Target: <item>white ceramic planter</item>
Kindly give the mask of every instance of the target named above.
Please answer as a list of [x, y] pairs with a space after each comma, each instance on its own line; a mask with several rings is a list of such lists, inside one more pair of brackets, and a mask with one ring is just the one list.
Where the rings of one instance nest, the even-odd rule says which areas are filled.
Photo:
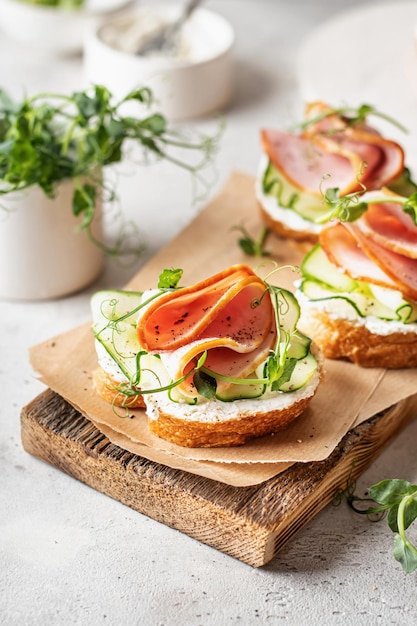
[[[82, 220], [73, 216], [71, 208], [74, 185], [72, 180], [67, 180], [59, 185], [56, 197], [52, 199], [47, 198], [40, 188], [34, 186], [24, 191], [0, 196], [0, 297], [5, 299], [34, 300], [50, 299], [65, 296], [85, 288], [97, 278], [103, 267], [104, 260], [102, 251], [89, 239], [85, 231], [76, 231]], [[94, 226], [95, 237], [101, 238], [101, 207], [98, 208]]]

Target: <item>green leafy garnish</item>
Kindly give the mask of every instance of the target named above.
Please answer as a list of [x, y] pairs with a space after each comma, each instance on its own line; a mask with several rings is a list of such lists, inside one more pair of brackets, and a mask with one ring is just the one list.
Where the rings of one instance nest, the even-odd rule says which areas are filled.
[[410, 216], [414, 223], [415, 224], [417, 225], [417, 193], [413, 193], [403, 204], [403, 211]]
[[411, 217], [414, 224], [417, 225], [417, 192], [412, 193], [408, 198], [394, 195], [368, 198], [364, 200], [360, 198], [366, 192], [362, 190], [341, 197], [339, 188], [328, 188], [323, 195], [323, 199], [330, 209], [326, 214], [316, 219], [316, 223], [326, 223], [332, 220], [337, 219], [343, 222], [353, 222], [360, 218], [363, 213], [366, 212], [370, 204], [378, 204], [384, 202], [394, 203], [402, 205], [402, 210]]
[[204, 371], [199, 370], [194, 374], [193, 381], [198, 393], [203, 397], [207, 399], [215, 398], [217, 385], [216, 378], [209, 375]]
[[241, 232], [242, 236], [238, 240], [238, 244], [245, 254], [252, 256], [257, 256], [262, 257], [269, 256], [271, 252], [264, 248], [266, 240], [270, 231], [266, 226], [262, 227], [259, 236], [255, 239], [251, 236], [243, 225], [232, 227], [232, 230], [237, 230]]
[[417, 568], [417, 549], [409, 540], [405, 532], [410, 525], [417, 517], [417, 485], [414, 485], [404, 480], [394, 479], [392, 480], [384, 480], [373, 486], [369, 489], [370, 496], [374, 501], [378, 503], [388, 511], [388, 524], [391, 530], [395, 533], [394, 544], [394, 557], [402, 566], [406, 573], [410, 573]]
[[367, 104], [363, 104], [358, 107], [347, 107], [329, 108], [317, 115], [297, 125], [297, 127], [304, 130], [310, 126], [315, 124], [330, 116], [339, 115], [348, 126], [353, 126], [359, 123], [366, 122], [367, 118], [371, 115], [381, 118], [397, 127], [403, 132], [408, 133], [408, 130], [401, 124], [389, 116], [381, 112], [371, 105]]
[[[99, 195], [107, 202], [115, 201], [116, 194], [103, 179], [103, 168], [122, 161], [126, 146], [132, 143], [142, 148], [144, 163], [151, 162], [151, 156], [155, 160], [165, 160], [189, 172], [193, 178], [195, 199], [210, 186], [203, 173], [212, 162], [217, 151], [220, 132], [216, 136], [210, 137], [193, 133], [186, 134], [170, 128], [164, 116], [158, 112], [148, 112], [154, 100], [151, 90], [146, 87], [132, 90], [123, 98], [115, 102], [111, 93], [105, 86], [95, 85], [90, 88], [67, 95], [49, 93], [26, 97], [20, 103], [13, 102], [6, 92], [0, 89], [0, 196], [35, 185], [39, 186], [48, 197], [54, 197], [59, 183], [66, 179], [73, 179], [76, 187], [72, 207], [74, 215], [82, 217], [81, 229], [86, 230], [92, 240], [91, 226]], [[119, 239], [115, 251], [96, 241], [98, 245], [110, 253], [122, 253], [122, 243]], [[125, 115], [126, 102], [137, 104], [137, 114]], [[126, 233], [124, 243], [130, 239]]]
[[181, 278], [183, 273], [183, 269], [164, 269], [162, 273], [160, 274], [158, 282], [158, 288], [163, 289], [176, 289]]
[[[405, 480], [397, 479], [385, 479], [369, 488], [369, 498], [362, 498], [355, 495], [354, 490], [354, 483], [350, 483], [347, 489], [343, 494], [352, 508], [358, 513], [366, 515], [377, 520], [386, 515], [389, 528], [395, 533], [393, 556], [400, 563], [405, 573], [410, 573], [417, 569], [417, 548], [408, 538], [406, 531], [417, 518], [417, 485], [412, 484]], [[361, 509], [361, 504], [355, 504], [375, 502], [377, 506], [367, 506]]]

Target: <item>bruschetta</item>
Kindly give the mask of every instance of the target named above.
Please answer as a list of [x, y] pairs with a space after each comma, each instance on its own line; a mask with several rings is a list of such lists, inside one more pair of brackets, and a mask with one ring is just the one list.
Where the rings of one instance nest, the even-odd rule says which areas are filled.
[[130, 291], [100, 291], [92, 297], [93, 329], [98, 358], [98, 366], [94, 376], [96, 392], [106, 400], [127, 410], [144, 406], [151, 433], [181, 446], [194, 447], [232, 446], [242, 444], [251, 439], [278, 432], [303, 412], [317, 391], [322, 375], [322, 360], [320, 352], [310, 339], [298, 330], [299, 306], [294, 294], [263, 279], [249, 267], [243, 264], [233, 266], [189, 287], [178, 287], [177, 279], [171, 280], [172, 270], [162, 272], [158, 286], [142, 293]]
[[335, 109], [321, 102], [313, 102], [306, 106], [305, 119], [296, 132], [265, 128], [260, 131], [262, 155], [256, 180], [256, 195], [262, 219], [272, 231], [281, 237], [289, 237], [296, 240], [316, 242], [328, 209], [325, 197], [327, 189], [338, 188], [341, 197], [358, 192], [369, 192], [386, 187], [401, 195], [408, 196], [417, 189], [405, 164], [404, 150], [398, 142], [385, 138], [365, 120], [374, 109], [365, 106], [353, 111], [349, 109]]
[[365, 367], [380, 367], [392, 369], [417, 367], [417, 254], [416, 195], [409, 199], [390, 193], [375, 192], [374, 200], [365, 203], [365, 209], [359, 218], [352, 221], [330, 221], [319, 234], [319, 241], [306, 256], [301, 266], [301, 280], [298, 284], [297, 294], [302, 310], [300, 329], [312, 336], [326, 357], [335, 359], [344, 358]]

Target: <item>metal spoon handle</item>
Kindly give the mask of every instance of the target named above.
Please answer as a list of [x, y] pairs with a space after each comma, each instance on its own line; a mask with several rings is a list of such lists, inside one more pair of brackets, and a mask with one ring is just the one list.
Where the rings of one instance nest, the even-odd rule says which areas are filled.
[[158, 32], [154, 36], [154, 37], [138, 50], [137, 54], [145, 55], [155, 51], [165, 51], [173, 48], [177, 34], [196, 8], [202, 3], [202, 0], [188, 0], [185, 5], [179, 17], [173, 22], [167, 26], [165, 26]]

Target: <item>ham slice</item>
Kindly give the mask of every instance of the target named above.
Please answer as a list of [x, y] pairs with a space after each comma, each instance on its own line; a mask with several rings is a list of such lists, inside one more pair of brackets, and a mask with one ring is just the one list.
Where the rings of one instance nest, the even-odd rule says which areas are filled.
[[393, 202], [384, 202], [376, 204], [369, 204], [367, 210], [357, 222], [360, 229], [366, 236], [388, 249], [403, 255], [413, 258], [417, 258], [417, 228], [411, 217], [404, 212], [400, 204]]
[[261, 142], [264, 150], [274, 167], [279, 171], [298, 189], [318, 196], [329, 187], [337, 187], [341, 196], [359, 191], [379, 189], [397, 178], [404, 169], [404, 151], [399, 144], [383, 137], [374, 129], [362, 121], [350, 126], [345, 118], [335, 113], [322, 117], [330, 108], [323, 103], [318, 102], [307, 105], [306, 118], [312, 120], [302, 133], [298, 134], [270, 129], [261, 129]]
[[330, 187], [337, 187], [341, 189], [351, 189], [353, 184], [357, 187], [356, 176], [361, 164], [360, 159], [354, 157], [353, 162], [344, 155], [331, 152], [312, 140], [287, 132], [276, 130], [261, 130], [261, 139], [264, 150], [274, 167], [283, 174], [288, 181], [298, 189], [320, 197], [325, 190]]
[[379, 135], [347, 128], [344, 133], [326, 134], [318, 135], [315, 140], [322, 148], [345, 156], [354, 164], [359, 162], [356, 172], [358, 180], [352, 181], [349, 189], [341, 189], [341, 195], [361, 190], [361, 183], [369, 191], [381, 188], [400, 175], [404, 168], [404, 153], [401, 147], [397, 143], [384, 138]]
[[[149, 352], [161, 354], [173, 378], [178, 379], [190, 372], [201, 354], [207, 351], [205, 367], [225, 376], [243, 378], [249, 375], [264, 360], [275, 343], [276, 336], [274, 312], [269, 294], [265, 294], [266, 285], [247, 265], [236, 265], [193, 286], [170, 292], [156, 299], [146, 310], [138, 321], [137, 332], [140, 345]], [[181, 385], [181, 392], [196, 396], [191, 376]]]
[[359, 246], [356, 238], [343, 223], [337, 223], [326, 227], [321, 232], [319, 238], [320, 244], [330, 261], [353, 279], [372, 283], [384, 287], [396, 289], [396, 283], [377, 265], [371, 260]]
[[[417, 228], [399, 206], [392, 202], [370, 204], [368, 210], [355, 222], [330, 224], [321, 231], [319, 239], [321, 246], [330, 260], [352, 278], [400, 291], [405, 298], [417, 301], [417, 258], [415, 251], [417, 240]], [[405, 240], [412, 253], [408, 255], [408, 247], [397, 242]], [[397, 251], [400, 247], [402, 252]]]
[[363, 251], [395, 284], [397, 289], [402, 293], [404, 297], [412, 300], [417, 301], [417, 259], [406, 256], [393, 251], [383, 246], [364, 234], [356, 223], [350, 223], [345, 225], [353, 234]]

